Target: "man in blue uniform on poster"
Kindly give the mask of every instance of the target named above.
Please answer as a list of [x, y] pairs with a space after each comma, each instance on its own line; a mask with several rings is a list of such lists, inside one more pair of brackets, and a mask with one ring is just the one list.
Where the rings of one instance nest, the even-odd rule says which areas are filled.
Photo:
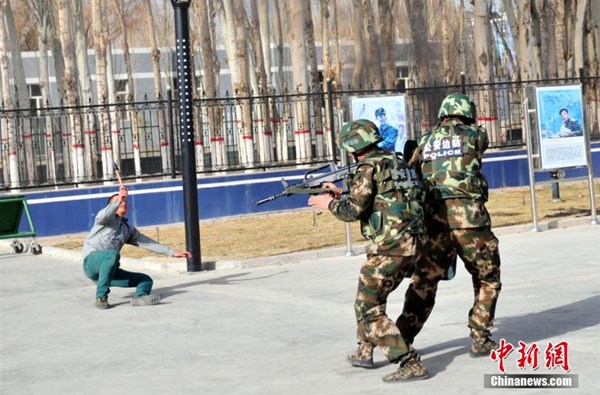
[[394, 152], [395, 148], [396, 140], [398, 136], [398, 129], [388, 123], [385, 108], [378, 108], [375, 112], [375, 116], [379, 124], [378, 128], [381, 136], [383, 140], [377, 144], [378, 147], [386, 151], [390, 152]]

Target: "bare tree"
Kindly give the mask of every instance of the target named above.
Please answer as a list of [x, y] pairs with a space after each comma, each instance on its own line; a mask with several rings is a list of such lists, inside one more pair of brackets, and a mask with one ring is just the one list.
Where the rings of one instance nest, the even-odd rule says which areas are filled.
[[600, 2], [596, 1], [592, 1], [590, 4], [590, 26], [592, 33], [593, 40], [591, 40], [593, 51], [589, 51], [594, 53], [592, 70], [593, 74], [597, 76], [600, 75]]
[[264, 61], [266, 88], [269, 92], [273, 89], [272, 74], [271, 67], [272, 67], [270, 43], [271, 36], [270, 31], [270, 24], [271, 22], [268, 4], [268, 0], [256, 0], [257, 4], [257, 12], [262, 48], [262, 53]]
[[[58, 8], [61, 45], [63, 50], [63, 55], [65, 62], [64, 87], [67, 103], [71, 107], [75, 107], [79, 104], [78, 95], [78, 70], [75, 55], [75, 48], [71, 22], [73, 18], [69, 0], [59, 0], [59, 10]], [[66, 178], [72, 178], [74, 182], [79, 182], [85, 180], [84, 147], [84, 142], [82, 137], [81, 124], [80, 119], [72, 108], [69, 112], [69, 116], [71, 132], [71, 161], [70, 166], [65, 166], [65, 174]]]
[[238, 22], [234, 24], [235, 38], [235, 55], [237, 59], [238, 69], [238, 77], [236, 82], [233, 86], [235, 95], [239, 98], [245, 98], [237, 100], [238, 110], [238, 117], [236, 121], [238, 125], [240, 156], [240, 162], [251, 167], [254, 163], [254, 149], [252, 125], [251, 106], [250, 102], [248, 98], [250, 96], [248, 80], [248, 73], [249, 69], [247, 53], [248, 48], [246, 43], [247, 31], [245, 24], [247, 20], [247, 15], [242, 2], [234, 1], [233, 4], [234, 20]]
[[427, 12], [426, 3], [420, 0], [405, 0], [405, 5], [409, 18], [411, 31], [410, 40], [411, 41], [409, 67], [409, 78], [413, 86], [419, 86], [427, 83], [428, 77], [428, 56], [430, 55], [429, 48], [429, 43], [427, 27]]
[[[489, 84], [493, 83], [492, 64], [492, 58], [490, 50], [491, 38], [490, 25], [491, 15], [490, 11], [491, 9], [489, 0], [474, 0], [474, 37], [478, 82], [480, 83]], [[495, 92], [492, 85], [488, 85], [488, 89], [479, 91], [477, 96], [478, 112], [478, 122], [488, 130], [491, 144], [495, 142], [497, 135], [497, 125], [498, 119], [495, 113]]]
[[[307, 72], [308, 69], [306, 43], [304, 29], [306, 18], [305, 2], [301, 1], [289, 3], [290, 26], [288, 33], [288, 40], [290, 47], [292, 70], [293, 85], [295, 94], [304, 94], [308, 92], [309, 86]], [[297, 160], [308, 160], [312, 155], [312, 146], [310, 130], [310, 121], [308, 103], [304, 100], [300, 100], [295, 103], [294, 114], [294, 131], [296, 143]]]
[[585, 28], [586, 20], [586, 13], [588, 2], [588, 0], [577, 0], [577, 3], [575, 17], [573, 41], [574, 59], [574, 65], [576, 70], [580, 67], [583, 67], [585, 62], [584, 57], [584, 47], [586, 40], [585, 40], [587, 33]]
[[[72, 0], [71, 4], [75, 21], [75, 33], [76, 55], [79, 73], [79, 79], [81, 90], [82, 104], [92, 104], [92, 90], [91, 77], [88, 62], [88, 47], [85, 23], [83, 13], [83, 7], [82, 0]], [[83, 118], [84, 126], [84, 133], [85, 159], [89, 177], [95, 179], [97, 171], [94, 152], [95, 151], [93, 146], [96, 140], [95, 121], [92, 111], [87, 111]]]
[[[342, 69], [342, 63], [340, 45], [340, 40], [338, 20], [338, 0], [332, 0], [333, 4], [332, 6], [333, 10], [332, 20], [333, 28], [332, 28], [334, 44], [334, 55], [335, 75], [334, 79], [335, 79], [340, 87], [343, 84], [341, 73]], [[341, 102], [340, 105], [341, 108]]]
[[364, 39], [362, 22], [363, 18], [362, 0], [353, 0], [353, 29], [354, 35], [353, 39], [354, 49], [354, 66], [352, 76], [352, 87], [355, 89], [365, 88], [365, 75], [366, 73]]
[[[362, 20], [363, 24], [363, 29], [366, 59], [366, 70], [369, 71], [365, 74], [371, 79], [367, 81], [370, 85], [376, 89], [382, 89], [384, 84], [383, 70], [382, 69], [381, 46], [378, 32], [371, 4], [371, 0], [363, 0], [362, 5], [362, 12], [363, 16]], [[393, 46], [386, 49], [385, 52], [393, 52], [394, 48]]]
[[[52, 9], [49, 0], [28, 0], [29, 10], [36, 24], [38, 33], [39, 72], [39, 83], [44, 107], [51, 106], [51, 99], [49, 87], [49, 77], [48, 48], [52, 45], [51, 41], [53, 38], [53, 22], [51, 13]], [[54, 137], [52, 129], [52, 118], [46, 115], [45, 122], [46, 137], [45, 141], [47, 156], [47, 177], [50, 182], [56, 182], [56, 163], [54, 141]]]
[[[329, 90], [329, 82], [334, 80], [335, 76], [335, 70], [332, 66], [332, 52], [330, 42], [329, 29], [330, 31], [330, 6], [331, 0], [321, 0], [321, 21], [322, 43], [323, 86], [323, 92], [327, 95], [333, 94]], [[325, 100], [325, 127], [325, 146], [327, 156], [333, 157], [332, 149], [335, 149], [335, 143], [332, 139], [331, 129], [334, 125], [329, 125], [330, 119], [332, 119], [332, 109], [329, 104], [329, 100]]]
[[[269, 53], [265, 54], [265, 48], [270, 52], [269, 40], [270, 36], [263, 37], [262, 32], [266, 30], [261, 28], [260, 23], [261, 19], [259, 12], [258, 5], [256, 0], [250, 2], [252, 18], [251, 28], [256, 57], [256, 70], [259, 95], [264, 97], [268, 91], [268, 86], [270, 78], [266, 77], [271, 73], [267, 72], [265, 58], [269, 57]], [[270, 120], [270, 111], [268, 99], [265, 98], [258, 101], [255, 105], [261, 117], [255, 120], [259, 149], [259, 155], [261, 163], [271, 162], [273, 159], [273, 139]], [[268, 24], [268, 19], [265, 15], [262, 19]], [[266, 29], [267, 35], [269, 30]], [[268, 11], [263, 9], [263, 12]]]
[[[287, 161], [289, 157], [288, 147], [287, 126], [291, 115], [290, 106], [286, 101], [278, 112], [277, 105], [273, 102], [272, 111], [274, 120], [273, 125], [276, 155], [276, 159], [283, 161]], [[284, 58], [283, 30], [282, 25], [289, 25], [286, 18], [289, 16], [284, 3], [280, 8], [280, 2], [273, 2], [274, 11], [273, 14], [275, 21], [274, 21], [276, 36], [278, 64], [277, 69], [277, 78], [272, 78], [277, 81], [280, 92], [287, 93], [288, 89], [288, 84], [283, 72]]]
[[[17, 150], [17, 146], [14, 114], [11, 114], [6, 117], [6, 125], [2, 129], [2, 143], [6, 142], [8, 149], [8, 161], [3, 161], [4, 178], [5, 182], [9, 182], [12, 188], [17, 188], [21, 186]], [[8, 59], [9, 45], [5, 22], [5, 8], [6, 4], [3, 1], [0, 5], [0, 69], [3, 101], [4, 103], [3, 110], [11, 112], [14, 111], [14, 103], [11, 91], [9, 62]]]
[[[205, 0], [195, 1], [197, 13], [196, 19], [198, 23], [194, 25], [199, 29], [199, 41], [203, 70], [203, 77], [202, 98], [211, 99], [218, 97], [219, 91], [219, 81], [217, 77], [219, 75], [220, 65], [215, 51], [216, 45], [216, 41], [215, 32], [211, 29], [215, 18], [213, 7], [209, 13], [209, 6]], [[221, 106], [209, 100], [206, 107], [206, 116], [208, 122], [203, 123], [203, 127], [208, 127], [209, 133], [209, 140], [211, 156], [211, 165], [215, 168], [220, 168], [228, 164], [228, 159], [226, 154], [225, 141], [222, 131], [222, 110]]]
[[[150, 0], [143, 0], [146, 7], [146, 19], [149, 36], [151, 44], [151, 54], [154, 77], [155, 99], [161, 101], [163, 97], [162, 92], [160, 60], [160, 52], [158, 48], [155, 24], [152, 5]], [[158, 111], [158, 127], [160, 147], [162, 163], [162, 169], [164, 173], [169, 172], [173, 164], [170, 163], [169, 146], [169, 141], [167, 137], [167, 128], [164, 108], [159, 104]]]
[[587, 28], [590, 33], [588, 36], [588, 51], [590, 59], [590, 66], [589, 71], [591, 75], [600, 76], [600, 2], [596, 1], [593, 1], [589, 3], [588, 21]]
[[[16, 90], [17, 108], [20, 110], [29, 108], [29, 90], [25, 78], [25, 74], [22, 57], [13, 14], [9, 0], [3, 0], [4, 15], [8, 36], [11, 43], [10, 46], [14, 86]], [[25, 166], [27, 182], [33, 185], [36, 177], [34, 156], [33, 151], [33, 136], [31, 132], [31, 122], [29, 117], [19, 116], [16, 125], [18, 138], [22, 141], [23, 150], [18, 155], [20, 162]]]
[[[397, 76], [395, 62], [397, 56], [395, 34], [395, 18], [391, 1], [389, 0], [378, 0], [378, 5], [381, 34], [381, 52], [378, 47], [374, 50], [382, 54], [382, 58], [384, 70], [384, 86], [388, 88], [393, 86]], [[442, 23], [444, 23], [445, 18], [442, 18]]]
[[92, 5], [92, 9], [93, 21], [92, 26], [94, 37], [94, 46], [96, 66], [96, 78], [98, 102], [102, 105], [99, 109], [99, 117], [101, 141], [101, 157], [102, 161], [103, 177], [106, 180], [113, 178], [113, 141], [112, 141], [110, 120], [108, 112], [108, 104], [109, 100], [108, 93], [107, 68], [107, 57], [106, 53], [108, 45], [108, 38], [105, 30], [103, 18], [104, 10], [100, 0], [93, 0]]
[[120, 0], [113, 0], [113, 5], [117, 19], [121, 29], [121, 35], [123, 54], [127, 77], [127, 89], [128, 91], [127, 100], [129, 111], [129, 118], [131, 125], [134, 162], [134, 169], [136, 177], [140, 177], [142, 174], [141, 165], [140, 144], [138, 119], [137, 108], [134, 104], [136, 101], [136, 91], [130, 52], [129, 47], [128, 30]]
[[559, 27], [556, 24], [556, 3], [542, 0], [536, 0], [536, 7], [539, 11], [540, 19], [540, 37], [541, 51], [544, 55], [544, 60], [541, 65], [542, 78], [558, 78], [557, 49], [557, 31]]
[[[310, 0], [305, 0], [305, 21], [304, 25], [305, 31], [305, 38], [307, 45], [307, 51], [310, 62], [311, 90], [314, 93], [321, 92], [315, 41], [314, 26]], [[317, 157], [321, 158], [324, 156], [323, 145], [323, 113], [321, 105], [321, 96], [309, 96], [308, 98], [312, 105], [314, 117], [315, 131], [315, 145]]]

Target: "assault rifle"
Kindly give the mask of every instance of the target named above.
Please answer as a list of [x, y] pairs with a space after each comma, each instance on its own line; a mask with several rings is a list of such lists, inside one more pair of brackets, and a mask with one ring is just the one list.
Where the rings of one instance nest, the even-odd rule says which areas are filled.
[[322, 183], [329, 182], [335, 183], [348, 177], [357, 167], [356, 163], [345, 166], [337, 166], [334, 162], [330, 162], [326, 165], [312, 170], [305, 173], [303, 181], [297, 184], [289, 185], [287, 181], [282, 178], [283, 192], [257, 201], [257, 206], [274, 200], [284, 196], [290, 196], [296, 194], [315, 194], [330, 191], [330, 188], [322, 187]]

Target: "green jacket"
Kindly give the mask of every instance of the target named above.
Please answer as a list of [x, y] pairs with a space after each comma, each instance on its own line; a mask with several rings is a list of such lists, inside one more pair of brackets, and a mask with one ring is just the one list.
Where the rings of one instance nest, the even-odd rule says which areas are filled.
[[426, 206], [428, 228], [441, 229], [455, 229], [491, 226], [491, 220], [484, 204], [488, 198], [488, 187], [486, 177], [481, 173], [482, 157], [489, 144], [487, 133], [484, 127], [475, 128], [464, 124], [458, 119], [452, 118], [439, 124], [433, 131], [422, 136], [419, 141], [419, 145], [410, 163], [420, 169], [424, 184], [427, 191]]
[[344, 199], [334, 199], [329, 206], [330, 211], [339, 219], [346, 222], [359, 220], [361, 225], [361, 232], [365, 238], [371, 240], [374, 244], [370, 252], [375, 254], [400, 256], [408, 254], [403, 249], [407, 239], [412, 239], [411, 235], [423, 233], [424, 229], [423, 219], [424, 215], [422, 203], [424, 196], [424, 190], [416, 172], [394, 154], [385, 152], [378, 148], [367, 154], [365, 158], [359, 162], [356, 172], [352, 179], [349, 195]]

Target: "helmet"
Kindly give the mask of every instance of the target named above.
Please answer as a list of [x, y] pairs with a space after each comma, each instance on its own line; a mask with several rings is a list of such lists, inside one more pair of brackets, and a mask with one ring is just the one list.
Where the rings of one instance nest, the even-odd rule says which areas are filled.
[[364, 119], [360, 119], [355, 121], [349, 122], [343, 126], [338, 138], [338, 145], [350, 153], [358, 151], [375, 144], [383, 140], [379, 133], [377, 126], [371, 121]]
[[468, 96], [461, 94], [450, 94], [443, 100], [438, 114], [438, 118], [441, 119], [451, 116], [457, 116], [462, 117], [474, 123], [476, 119], [476, 112], [475, 105]]

